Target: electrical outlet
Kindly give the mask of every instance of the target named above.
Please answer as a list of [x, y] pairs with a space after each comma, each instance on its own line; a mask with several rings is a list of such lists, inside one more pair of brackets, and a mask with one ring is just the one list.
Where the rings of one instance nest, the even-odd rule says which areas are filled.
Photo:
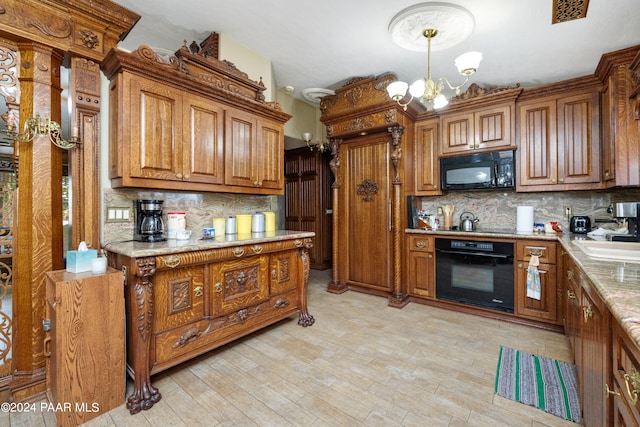
[[564, 207], [565, 215], [568, 219], [569, 218], [572, 216], [572, 207], [570, 206], [566, 206]]

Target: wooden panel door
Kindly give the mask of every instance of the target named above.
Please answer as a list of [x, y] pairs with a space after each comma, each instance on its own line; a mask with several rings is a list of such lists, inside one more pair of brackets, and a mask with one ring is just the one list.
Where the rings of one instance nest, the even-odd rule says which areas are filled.
[[442, 117], [442, 148], [441, 150], [443, 154], [450, 154], [459, 153], [474, 149], [475, 144], [474, 117], [474, 113], [464, 113], [458, 114], [446, 115]]
[[204, 303], [205, 283], [205, 265], [187, 267], [157, 271], [155, 276], [154, 293], [154, 303], [155, 311], [154, 332], [159, 332], [171, 328], [179, 326], [201, 319], [205, 313]]
[[131, 177], [152, 178], [166, 180], [182, 180], [182, 172], [182, 97], [180, 92], [159, 84], [139, 78], [132, 78], [130, 94], [131, 100], [131, 134], [130, 173]]
[[520, 159], [519, 186], [526, 187], [538, 187], [542, 185], [551, 185], [557, 183], [557, 154], [558, 150], [557, 143], [556, 104], [555, 100], [523, 103], [520, 107], [520, 146], [518, 153]]
[[558, 181], [566, 184], [587, 183], [600, 183], [600, 145], [599, 112], [599, 95], [596, 91], [559, 99], [557, 104], [558, 114]]
[[202, 183], [219, 184], [224, 184], [224, 148], [223, 144], [224, 130], [224, 112], [223, 108], [204, 98], [194, 97], [185, 98], [183, 108], [184, 116], [183, 155], [183, 180]]
[[254, 150], [255, 162], [257, 186], [263, 188], [283, 190], [284, 174], [283, 164], [284, 150], [284, 131], [283, 126], [275, 122], [260, 120], [258, 123], [258, 133], [257, 146]]
[[225, 111], [225, 184], [252, 187], [256, 186], [258, 181], [255, 175], [255, 168], [254, 163], [256, 154], [254, 151], [257, 146], [256, 142], [257, 134], [257, 120], [253, 115], [239, 110], [229, 109]]
[[475, 127], [475, 149], [506, 149], [516, 146], [512, 128], [512, 105], [506, 105], [491, 108], [487, 108], [475, 113], [474, 117]]
[[269, 298], [269, 255], [264, 255], [223, 262], [211, 265], [211, 282], [212, 314], [216, 315], [240, 310], [259, 303]]
[[408, 291], [409, 295], [413, 295], [432, 299], [435, 298], [435, 267], [434, 244], [434, 237], [420, 236], [414, 236], [407, 237], [407, 257], [406, 270]]
[[527, 272], [528, 264], [519, 260], [518, 265], [515, 295], [516, 301], [516, 315], [537, 320], [544, 320], [554, 323], [558, 320], [557, 311], [556, 270], [556, 265], [550, 264], [540, 264], [538, 267], [540, 278], [541, 298], [538, 300], [527, 296]]
[[347, 151], [345, 189], [346, 223], [347, 244], [342, 248], [347, 257], [347, 283], [383, 291], [391, 291], [393, 285], [391, 280], [392, 266], [391, 215], [390, 180], [390, 143], [388, 135], [365, 138], [361, 141], [351, 143], [346, 146]]
[[609, 377], [609, 369], [608, 358], [610, 346], [609, 342], [610, 336], [608, 312], [604, 303], [592, 288], [590, 282], [583, 276], [581, 280], [582, 288], [582, 317], [581, 332], [582, 348], [581, 365], [577, 365], [581, 374], [580, 382], [582, 391], [581, 396], [584, 424], [590, 426], [607, 426], [607, 398], [603, 392]]
[[416, 126], [414, 153], [414, 161], [415, 191], [417, 196], [434, 195], [441, 194], [440, 185], [438, 149], [438, 119], [421, 123]]

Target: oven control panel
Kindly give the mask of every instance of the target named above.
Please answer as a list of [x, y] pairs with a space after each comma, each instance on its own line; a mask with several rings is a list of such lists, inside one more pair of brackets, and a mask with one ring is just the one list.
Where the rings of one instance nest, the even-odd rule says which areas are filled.
[[491, 242], [469, 241], [465, 241], [451, 240], [450, 249], [463, 249], [484, 251], [493, 252], [493, 243]]

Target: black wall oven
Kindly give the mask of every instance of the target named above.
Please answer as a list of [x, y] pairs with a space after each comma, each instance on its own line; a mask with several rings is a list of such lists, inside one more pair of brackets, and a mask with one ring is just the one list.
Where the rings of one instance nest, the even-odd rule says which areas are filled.
[[476, 241], [442, 238], [435, 238], [436, 256], [436, 298], [510, 313], [514, 313], [514, 244], [509, 242]]

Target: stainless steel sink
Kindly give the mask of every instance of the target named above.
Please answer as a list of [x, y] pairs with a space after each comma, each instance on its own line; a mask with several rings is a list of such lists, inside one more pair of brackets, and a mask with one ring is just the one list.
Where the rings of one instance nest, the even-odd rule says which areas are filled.
[[573, 244], [583, 251], [586, 255], [592, 258], [605, 259], [614, 261], [635, 262], [640, 263], [640, 243], [632, 242], [606, 241], [592, 240], [574, 240]]

